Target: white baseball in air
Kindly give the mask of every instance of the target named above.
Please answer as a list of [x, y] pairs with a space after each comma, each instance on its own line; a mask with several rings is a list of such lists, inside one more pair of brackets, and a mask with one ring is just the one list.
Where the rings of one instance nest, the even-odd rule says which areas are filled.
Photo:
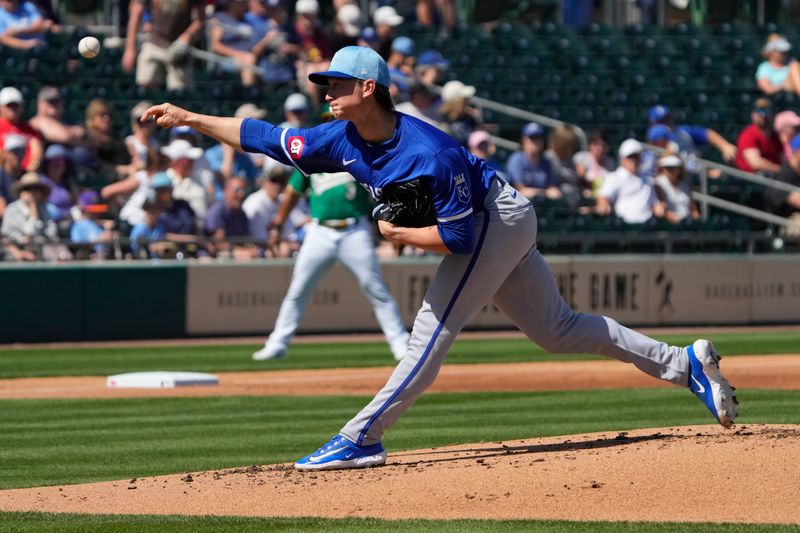
[[101, 47], [100, 41], [96, 37], [88, 36], [81, 39], [78, 44], [78, 50], [81, 56], [85, 58], [94, 58], [99, 54]]

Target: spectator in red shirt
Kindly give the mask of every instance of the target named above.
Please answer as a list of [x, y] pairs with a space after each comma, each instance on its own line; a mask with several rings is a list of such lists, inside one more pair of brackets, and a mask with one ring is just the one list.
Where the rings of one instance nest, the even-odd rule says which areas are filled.
[[748, 172], [761, 173], [776, 173], [780, 168], [781, 158], [783, 151], [782, 143], [773, 128], [774, 114], [769, 100], [765, 98], [760, 98], [756, 100], [754, 108], [751, 114], [751, 123], [740, 134], [737, 141], [737, 147], [736, 166], [740, 169]]
[[22, 164], [23, 168], [28, 171], [34, 171], [39, 169], [44, 151], [41, 134], [23, 119], [23, 97], [21, 92], [13, 87], [5, 87], [0, 92], [0, 148], [5, 137], [10, 134], [16, 134], [25, 137], [27, 145]]

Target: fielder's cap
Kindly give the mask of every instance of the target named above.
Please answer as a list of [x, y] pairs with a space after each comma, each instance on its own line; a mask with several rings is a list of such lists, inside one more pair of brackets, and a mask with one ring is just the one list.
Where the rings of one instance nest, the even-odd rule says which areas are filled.
[[392, 41], [391, 48], [392, 51], [399, 53], [405, 56], [413, 56], [415, 53], [415, 45], [413, 41], [409, 37], [401, 36], [396, 38]]
[[373, 16], [374, 25], [380, 25], [397, 26], [403, 22], [404, 18], [398, 14], [394, 7], [390, 6], [383, 6], [376, 10]]
[[675, 155], [668, 155], [659, 159], [658, 164], [659, 168], [678, 168], [683, 167], [683, 162], [679, 156]]
[[390, 77], [388, 67], [386, 63], [377, 52], [368, 47], [356, 46], [347, 46], [336, 52], [331, 61], [328, 71], [311, 73], [307, 78], [314, 83], [320, 85], [328, 85], [328, 78], [335, 78], [358, 79], [362, 80], [373, 79], [380, 85], [388, 88], [390, 84]]
[[787, 110], [776, 114], [774, 122], [774, 127], [778, 130], [786, 128], [795, 128], [800, 126], [800, 115], [791, 110]]
[[667, 106], [661, 105], [654, 105], [649, 109], [648, 114], [648, 118], [651, 123], [659, 123], [665, 120], [670, 114], [670, 110]]
[[793, 137], [790, 142], [790, 147], [792, 151], [792, 152], [800, 150], [800, 134], [798, 134]]
[[60, 92], [56, 87], [50, 86], [44, 86], [39, 92], [37, 96], [38, 100], [51, 102], [54, 101], [62, 100], [63, 98]]
[[337, 12], [336, 17], [345, 33], [349, 37], [355, 37], [359, 35], [361, 31], [361, 10], [357, 5], [348, 3], [340, 7]]
[[640, 142], [635, 139], [629, 138], [622, 142], [619, 148], [619, 158], [627, 158], [642, 153], [643, 148]]
[[308, 99], [304, 94], [300, 93], [291, 93], [286, 99], [283, 107], [284, 111], [293, 112], [307, 112], [309, 108], [309, 103]]
[[442, 54], [435, 50], [426, 50], [419, 55], [417, 59], [417, 66], [422, 67], [431, 66], [444, 69], [449, 67], [449, 63], [442, 55]]
[[671, 136], [671, 131], [669, 127], [663, 124], [655, 124], [648, 129], [646, 137], [648, 142], [662, 141], [666, 141], [670, 140]]
[[758, 113], [765, 115], [768, 115], [773, 113], [772, 105], [771, 101], [767, 98], [762, 97], [755, 100], [753, 108], [753, 112]]
[[453, 100], [457, 98], [469, 98], [475, 95], [477, 89], [473, 86], [468, 86], [457, 80], [448, 81], [442, 88], [441, 95], [442, 100], [445, 102]]
[[43, 179], [41, 175], [35, 172], [27, 172], [16, 182], [12, 186], [12, 190], [15, 195], [19, 195], [20, 191], [39, 189], [44, 191], [45, 195], [49, 195], [51, 188]]
[[22, 105], [24, 100], [22, 94], [19, 90], [14, 87], [4, 87], [0, 92], [0, 106], [5, 106], [14, 103]]
[[233, 115], [238, 118], [246, 118], [263, 119], [267, 114], [266, 110], [259, 108], [255, 104], [251, 103], [245, 103], [238, 107]]
[[483, 130], [475, 130], [469, 135], [468, 140], [468, 147], [473, 149], [477, 147], [482, 143], [490, 141], [490, 135], [487, 131]]
[[791, 49], [791, 45], [788, 40], [783, 37], [778, 37], [769, 40], [765, 45], [763, 49], [763, 53], [770, 53], [775, 51], [782, 52], [787, 52]]
[[59, 158], [70, 159], [71, 155], [70, 151], [64, 146], [59, 144], [51, 144], [45, 151], [43, 158], [45, 161]]
[[161, 153], [173, 160], [185, 159], [194, 160], [200, 158], [203, 154], [203, 149], [199, 147], [195, 147], [188, 141], [184, 139], [175, 139], [169, 144], [161, 149]]
[[25, 152], [27, 145], [27, 141], [25, 137], [21, 135], [15, 134], [7, 134], [3, 140], [3, 150], [11, 152]]
[[545, 137], [545, 131], [543, 127], [539, 124], [534, 122], [530, 122], [524, 127], [522, 131], [522, 136], [527, 137]]
[[302, 14], [317, 15], [319, 12], [319, 5], [317, 0], [297, 0], [295, 7], [295, 12], [298, 14]]
[[151, 184], [152, 189], [167, 188], [172, 188], [173, 186], [172, 180], [169, 175], [165, 172], [159, 172], [152, 177]]

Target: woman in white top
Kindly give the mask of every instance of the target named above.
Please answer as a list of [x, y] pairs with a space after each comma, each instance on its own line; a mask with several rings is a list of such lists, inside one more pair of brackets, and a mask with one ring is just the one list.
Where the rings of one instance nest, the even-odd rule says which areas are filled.
[[131, 158], [130, 170], [130, 174], [144, 169], [146, 165], [148, 150], [157, 150], [161, 147], [154, 135], [155, 128], [155, 124], [151, 121], [143, 123], [138, 120], [142, 115], [152, 104], [143, 100], [131, 109], [131, 123], [132, 133], [125, 138], [125, 144]]
[[693, 221], [700, 217], [696, 203], [691, 199], [691, 193], [689, 185], [686, 180], [686, 174], [682, 160], [677, 155], [667, 155], [658, 161], [659, 173], [655, 179], [656, 193], [665, 205], [664, 218], [672, 223], [678, 223], [690, 217]]
[[768, 36], [766, 43], [762, 50], [762, 56], [766, 60], [759, 64], [755, 75], [758, 87], [765, 95], [772, 95], [781, 91], [800, 94], [800, 63], [790, 58], [791, 43], [783, 36], [775, 33]]

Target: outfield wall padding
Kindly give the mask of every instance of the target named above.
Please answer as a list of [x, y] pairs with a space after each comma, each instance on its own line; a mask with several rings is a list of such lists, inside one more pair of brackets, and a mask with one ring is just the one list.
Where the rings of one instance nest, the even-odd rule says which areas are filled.
[[[221, 335], [267, 335], [272, 328], [292, 276], [293, 263], [290, 259], [247, 262], [194, 263], [172, 262], [33, 264], [0, 266], [3, 300], [0, 310], [0, 343], [163, 338]], [[630, 326], [696, 326], [800, 323], [800, 255], [563, 256], [547, 258], [551, 271], [563, 297], [576, 311], [606, 315]], [[352, 275], [342, 265], [336, 265], [321, 279], [312, 294], [298, 332], [379, 332], [372, 310]], [[439, 257], [391, 260], [381, 263], [385, 279], [398, 303], [404, 323], [410, 327], [438, 265]], [[467, 324], [467, 329], [510, 329], [515, 326], [490, 303]]]

